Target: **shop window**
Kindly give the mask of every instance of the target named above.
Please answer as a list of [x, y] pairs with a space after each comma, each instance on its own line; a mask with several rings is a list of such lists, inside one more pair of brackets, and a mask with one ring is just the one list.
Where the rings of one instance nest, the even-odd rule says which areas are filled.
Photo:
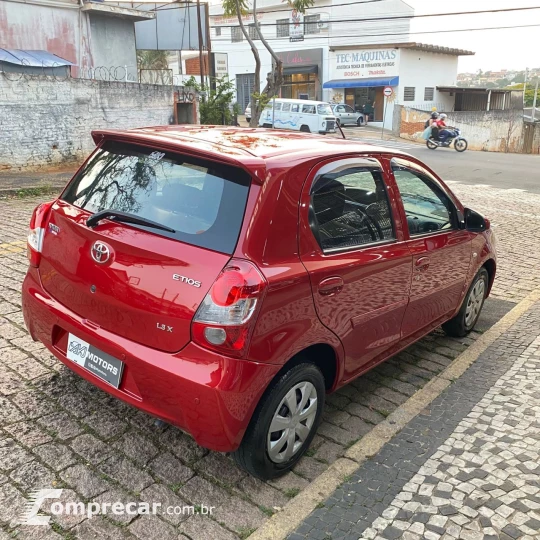
[[408, 101], [408, 102], [416, 100], [415, 99], [415, 87], [404, 87], [404, 101]]
[[289, 35], [289, 19], [281, 19], [277, 20], [277, 36], [278, 38], [283, 37], [288, 37]]
[[434, 87], [425, 87], [424, 96], [424, 101], [433, 101], [434, 99]]
[[239, 26], [237, 27], [232, 27], [231, 30], [231, 38], [232, 42], [242, 42], [243, 40], [243, 35], [240, 27]]
[[304, 34], [315, 34], [320, 33], [319, 23], [320, 19], [320, 14], [315, 15], [309, 15], [304, 17]]
[[258, 30], [257, 29], [254, 23], [253, 23], [249, 25], [248, 26], [248, 33], [249, 37], [253, 40], [258, 40], [260, 39]]
[[221, 27], [215, 27], [215, 36], [221, 36]]

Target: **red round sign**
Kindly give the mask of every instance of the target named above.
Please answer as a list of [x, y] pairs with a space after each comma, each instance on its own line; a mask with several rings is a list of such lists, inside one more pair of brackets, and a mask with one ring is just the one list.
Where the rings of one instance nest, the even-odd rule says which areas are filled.
[[383, 92], [384, 96], [388, 97], [392, 96], [393, 92], [393, 91], [392, 87], [388, 86], [384, 88]]

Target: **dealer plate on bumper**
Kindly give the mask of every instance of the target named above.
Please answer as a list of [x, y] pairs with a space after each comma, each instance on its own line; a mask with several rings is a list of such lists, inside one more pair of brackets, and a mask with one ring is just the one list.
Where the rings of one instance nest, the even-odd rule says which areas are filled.
[[67, 352], [67, 357], [93, 374], [118, 389], [120, 383], [124, 364], [119, 360], [93, 346], [74, 335], [70, 333], [68, 337]]

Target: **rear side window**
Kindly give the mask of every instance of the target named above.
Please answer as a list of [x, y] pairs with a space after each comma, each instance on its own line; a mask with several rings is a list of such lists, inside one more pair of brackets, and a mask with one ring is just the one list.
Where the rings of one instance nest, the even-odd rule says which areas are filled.
[[62, 200], [93, 213], [108, 209], [121, 211], [145, 218], [174, 229], [174, 233], [140, 225], [130, 225], [150, 232], [182, 241], [190, 244], [228, 254], [234, 251], [243, 219], [250, 182], [248, 173], [239, 168], [168, 152], [157, 151], [151, 148], [131, 144], [109, 141], [95, 153], [74, 178], [62, 196]]
[[311, 198], [312, 230], [323, 251], [353, 249], [366, 245], [395, 239], [391, 214], [381, 169], [370, 164], [366, 167], [361, 161], [345, 160], [326, 167], [314, 181], [311, 191]]
[[282, 111], [287, 112], [289, 112], [291, 108], [291, 104], [289, 103], [283, 103], [282, 110]]

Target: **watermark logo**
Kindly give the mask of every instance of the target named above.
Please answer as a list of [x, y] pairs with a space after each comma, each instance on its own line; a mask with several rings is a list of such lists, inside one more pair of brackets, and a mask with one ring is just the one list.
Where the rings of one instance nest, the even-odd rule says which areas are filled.
[[63, 489], [43, 489], [32, 492], [30, 495], [30, 500], [26, 503], [25, 508], [19, 519], [19, 523], [25, 525], [47, 525], [51, 518], [50, 516], [38, 515], [42, 502], [47, 499], [55, 499], [60, 497], [62, 493]]

